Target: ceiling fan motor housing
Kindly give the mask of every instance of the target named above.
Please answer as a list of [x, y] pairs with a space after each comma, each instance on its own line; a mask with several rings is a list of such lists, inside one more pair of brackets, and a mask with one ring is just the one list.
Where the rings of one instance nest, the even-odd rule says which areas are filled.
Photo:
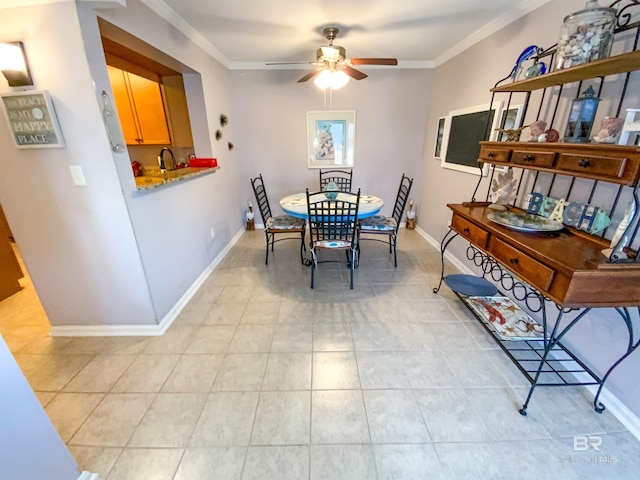
[[322, 62], [337, 63], [345, 60], [346, 56], [346, 51], [344, 47], [331, 45], [329, 46], [324, 46], [319, 48], [316, 53], [318, 62]]

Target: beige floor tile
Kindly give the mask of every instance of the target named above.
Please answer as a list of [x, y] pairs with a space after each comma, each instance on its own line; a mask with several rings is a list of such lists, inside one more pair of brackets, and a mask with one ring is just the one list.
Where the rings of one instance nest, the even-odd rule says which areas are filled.
[[267, 365], [268, 354], [229, 354], [224, 359], [220, 368], [212, 389], [214, 391], [260, 391], [265, 373], [266, 363]]
[[59, 393], [45, 408], [46, 412], [63, 441], [68, 442], [82, 424], [92, 412], [105, 395], [101, 394], [81, 393]]
[[210, 394], [192, 436], [190, 443], [190, 447], [207, 447], [248, 446], [259, 396], [259, 392], [218, 392]]
[[100, 447], [91, 447], [72, 445], [68, 445], [69, 450], [78, 464], [79, 470], [86, 471], [99, 474], [99, 478], [106, 478], [108, 474], [123, 450], [122, 448]]
[[68, 443], [75, 445], [115, 447], [124, 447], [155, 397], [155, 394], [126, 394], [107, 394]]
[[34, 390], [41, 391], [59, 391], [81, 370], [92, 360], [93, 355], [54, 355], [33, 374], [28, 379], [31, 386]]
[[362, 394], [360, 390], [335, 390], [331, 391], [312, 391], [312, 444], [361, 444], [370, 442], [370, 438]]
[[278, 319], [280, 302], [255, 302], [251, 303], [248, 303], [241, 318], [241, 324], [273, 324], [278, 323]]
[[190, 448], [186, 450], [173, 480], [198, 480], [202, 479], [213, 480], [240, 480], [245, 459], [246, 453], [246, 448], [242, 447], [219, 447], [215, 448]]
[[123, 480], [142, 479], [169, 480], [173, 479], [176, 470], [184, 452], [183, 449], [171, 449], [167, 448], [159, 449], [141, 449], [127, 448], [122, 453], [108, 475], [107, 480]]
[[271, 352], [311, 352], [312, 348], [312, 335], [313, 329], [311, 324], [294, 324], [281, 324], [277, 325], [272, 339]]
[[292, 480], [296, 480], [308, 478], [309, 472], [309, 447], [303, 446], [277, 446], [273, 447], [252, 447], [248, 449], [242, 480], [261, 480], [265, 479]]
[[33, 354], [15, 353], [14, 357], [24, 376], [28, 378], [35, 372], [51, 358], [49, 355]]
[[162, 392], [209, 392], [217, 375], [224, 358], [224, 354], [183, 354], [161, 389]]
[[251, 438], [251, 445], [300, 445], [309, 444], [310, 438], [310, 391], [299, 391], [295, 392], [261, 392]]
[[354, 352], [314, 352], [313, 357], [313, 390], [329, 390], [360, 389], [360, 381]]
[[46, 406], [57, 394], [57, 392], [36, 392], [38, 391], [34, 392], [39, 401], [41, 405], [41, 406], [46, 407]]
[[[375, 461], [371, 445], [314, 445], [311, 447], [310, 480], [349, 480], [353, 479], [370, 480], [376, 480], [377, 478]], [[414, 477], [417, 479], [422, 477]]]
[[275, 329], [275, 325], [242, 325], [238, 326], [232, 341], [229, 347], [229, 352], [236, 353], [248, 353], [269, 352], [273, 336]]
[[161, 336], [150, 338], [148, 343], [143, 353], [152, 354], [179, 353], [184, 353], [195, 334], [198, 329], [196, 326], [189, 325], [187, 326], [173, 326], [169, 329]]
[[293, 390], [309, 390], [311, 387], [311, 353], [270, 353], [264, 380], [262, 387], [262, 391]]
[[207, 394], [201, 393], [161, 393], [156, 397], [126, 446], [131, 447], [163, 447], [186, 447], [207, 398]]
[[159, 392], [165, 382], [180, 358], [180, 355], [171, 354], [163, 355], [158, 355], [142, 354], [137, 357], [131, 365], [115, 384], [110, 391], [115, 392], [142, 393], [149, 392]]
[[96, 355], [64, 388], [64, 392], [108, 392], [133, 362], [137, 356], [134, 355]]
[[246, 303], [250, 301], [252, 293], [255, 288], [251, 285], [226, 285], [220, 295], [217, 299], [217, 304], [226, 303]]
[[238, 304], [231, 303], [215, 304], [211, 308], [204, 319], [203, 324], [206, 325], [238, 325], [241, 319], [247, 304], [238, 303]]
[[172, 325], [169, 329], [170, 331], [173, 327], [184, 326], [197, 326], [202, 325], [212, 306], [210, 303], [198, 303], [190, 302], [180, 313]]
[[185, 352], [186, 353], [225, 353], [227, 352], [237, 328], [236, 326], [226, 326], [202, 326], [197, 329], [192, 339]]

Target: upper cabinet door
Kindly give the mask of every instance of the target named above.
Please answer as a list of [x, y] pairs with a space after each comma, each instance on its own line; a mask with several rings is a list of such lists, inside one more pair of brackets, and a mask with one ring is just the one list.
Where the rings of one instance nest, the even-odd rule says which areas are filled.
[[114, 67], [107, 66], [109, 77], [113, 92], [117, 111], [123, 133], [125, 138], [126, 144], [131, 145], [136, 145], [141, 144], [142, 140], [129, 96], [126, 79], [126, 72]]
[[142, 140], [141, 144], [170, 144], [171, 142], [160, 84], [131, 73], [127, 73], [129, 82], [130, 94], [140, 129]]
[[149, 145], [160, 144], [167, 145], [171, 143], [160, 85], [153, 81], [111, 66], [107, 66], [122, 129], [127, 145]]

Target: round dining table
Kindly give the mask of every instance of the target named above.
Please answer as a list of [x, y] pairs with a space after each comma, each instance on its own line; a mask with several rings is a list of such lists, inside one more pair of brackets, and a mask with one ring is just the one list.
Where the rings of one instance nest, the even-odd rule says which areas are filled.
[[[306, 192], [289, 195], [280, 200], [280, 206], [285, 213], [294, 217], [303, 219], [307, 219], [308, 212]], [[360, 202], [358, 210], [358, 219], [370, 217], [380, 212], [384, 204], [381, 198], [371, 195], [360, 195]], [[345, 199], [346, 195], [339, 191], [337, 200]], [[316, 197], [324, 197], [324, 193], [319, 193], [311, 196], [312, 200]], [[350, 199], [354, 197], [349, 196]]]

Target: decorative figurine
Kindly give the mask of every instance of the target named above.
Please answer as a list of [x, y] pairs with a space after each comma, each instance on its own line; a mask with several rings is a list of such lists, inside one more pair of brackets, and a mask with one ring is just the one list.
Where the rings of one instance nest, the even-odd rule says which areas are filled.
[[628, 246], [629, 240], [629, 236], [625, 234], [628, 227], [635, 219], [635, 202], [631, 201], [611, 240], [610, 248], [603, 250], [602, 253], [613, 261], [629, 258], [623, 249]]
[[492, 185], [492, 190], [489, 197], [493, 203], [488, 207], [497, 210], [506, 210], [505, 206], [515, 200], [517, 188], [516, 189], [518, 180], [513, 178], [513, 169], [509, 168], [507, 172], [498, 174], [497, 178], [494, 178]]
[[514, 81], [517, 79], [522, 68], [522, 63], [527, 60], [538, 54], [539, 47], [532, 45], [523, 50], [516, 62], [510, 74], [511, 79]]
[[253, 210], [253, 206], [251, 202], [249, 200], [248, 205], [248, 210], [246, 213], [246, 230], [255, 230], [254, 214]]
[[523, 126], [517, 129], [504, 129], [496, 128], [495, 130], [500, 133], [503, 133], [507, 136], [506, 141], [512, 142], [516, 142], [519, 141], [520, 136], [521, 132], [528, 126]]
[[538, 137], [538, 142], [545, 143], [545, 142], [550, 143], [559, 141], [559, 133], [557, 130], [553, 129], [547, 129], [543, 134]]
[[544, 121], [538, 120], [533, 122], [529, 125], [530, 131], [530, 136], [528, 141], [533, 142], [538, 142], [540, 136], [544, 134], [547, 123]]
[[406, 228], [407, 230], [411, 230], [415, 229], [415, 216], [416, 212], [415, 212], [413, 200], [410, 200], [406, 216]]
[[601, 124], [601, 128], [597, 135], [593, 137], [593, 140], [599, 143], [606, 143], [611, 144], [616, 143], [624, 125], [625, 120], [620, 117], [603, 117]]

